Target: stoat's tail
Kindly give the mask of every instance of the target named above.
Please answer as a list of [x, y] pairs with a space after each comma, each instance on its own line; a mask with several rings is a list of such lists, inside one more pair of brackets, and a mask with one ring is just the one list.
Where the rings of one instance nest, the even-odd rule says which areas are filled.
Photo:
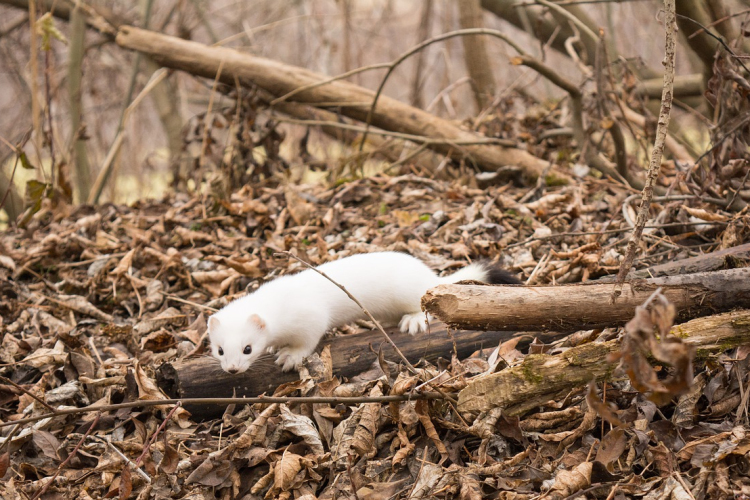
[[481, 263], [473, 263], [446, 277], [441, 278], [443, 283], [448, 284], [466, 280], [471, 280], [491, 284], [521, 284], [521, 281], [508, 271], [496, 265], [485, 262]]

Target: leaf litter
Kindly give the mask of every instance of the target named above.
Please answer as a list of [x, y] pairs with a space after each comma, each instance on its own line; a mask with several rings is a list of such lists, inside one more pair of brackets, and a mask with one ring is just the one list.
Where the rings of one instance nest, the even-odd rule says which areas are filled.
[[[389, 369], [369, 371], [349, 381], [335, 377], [329, 352], [323, 351], [299, 381], [279, 387], [275, 395], [338, 396], [375, 396], [418, 393], [426, 381], [453, 397], [473, 379], [517, 366], [529, 355], [556, 354], [574, 346], [622, 336], [621, 369], [609, 382], [590, 385], [544, 401], [520, 415], [505, 415], [500, 407], [478, 414], [460, 414], [450, 399], [361, 404], [271, 403], [229, 407], [221, 418], [196, 422], [185, 409], [167, 405], [50, 417], [17, 426], [13, 422], [59, 409], [166, 398], [155, 380], [155, 368], [167, 361], [207, 355], [206, 317], [267, 279], [302, 269], [298, 262], [276, 255], [287, 250], [314, 264], [370, 250], [397, 250], [419, 257], [438, 272], [452, 272], [470, 260], [492, 259], [534, 285], [589, 281], [617, 271], [631, 225], [617, 209], [633, 192], [612, 181], [587, 177], [576, 185], [532, 189], [505, 184], [477, 187], [474, 181], [426, 179], [409, 173], [351, 180], [328, 188], [321, 185], [290, 186], [264, 180], [244, 187], [224, 199], [180, 194], [127, 206], [41, 208], [24, 226], [0, 234], [0, 404], [0, 477], [0, 497], [13, 499], [41, 497], [358, 499], [435, 498], [747, 498], [750, 494], [750, 438], [748, 434], [748, 348], [743, 346], [704, 360], [695, 360], [691, 349], [669, 333], [675, 311], [658, 295], [621, 330], [579, 332], [552, 346], [535, 343], [521, 351], [516, 338], [468, 358], [419, 364], [415, 375], [382, 358], [379, 363]], [[727, 212], [705, 202], [681, 200], [654, 202], [651, 237], [644, 239], [639, 268], [747, 242], [748, 215]]]

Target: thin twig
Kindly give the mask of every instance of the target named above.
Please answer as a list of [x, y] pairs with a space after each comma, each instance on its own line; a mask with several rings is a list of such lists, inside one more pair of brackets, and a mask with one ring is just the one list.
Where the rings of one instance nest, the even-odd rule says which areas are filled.
[[665, 20], [664, 18], [666, 36], [664, 64], [665, 68], [663, 90], [655, 141], [649, 166], [646, 181], [642, 193], [642, 201], [638, 214], [635, 227], [628, 241], [626, 257], [622, 261], [611, 298], [613, 302], [621, 294], [622, 286], [635, 258], [635, 254], [648, 218], [649, 209], [654, 192], [654, 185], [659, 175], [672, 105], [675, 72], [676, 46], [675, 35], [677, 28], [675, 12], [675, 0], [664, 0]]
[[135, 464], [139, 468], [143, 459], [144, 459], [150, 448], [154, 443], [163, 429], [166, 427], [167, 422], [169, 422], [176, 411], [176, 410], [182, 406], [182, 403], [178, 401], [169, 413], [164, 419], [159, 428], [155, 431], [147, 445], [144, 448], [142, 453], [136, 461]]
[[570, 20], [579, 30], [587, 35], [593, 43], [598, 43], [598, 38], [594, 32], [576, 16], [563, 8], [558, 4], [553, 3], [547, 0], [536, 0], [536, 2], [554, 11]]
[[98, 411], [114, 411], [122, 409], [143, 407], [164, 406], [180, 403], [184, 405], [211, 405], [226, 406], [236, 404], [304, 403], [339, 404], [349, 405], [362, 403], [385, 402], [397, 402], [422, 399], [445, 399], [445, 395], [435, 392], [426, 392], [417, 394], [405, 395], [368, 396], [354, 397], [317, 397], [313, 396], [301, 397], [263, 397], [241, 398], [183, 398], [152, 400], [144, 400], [125, 403], [106, 405], [95, 405], [84, 407], [59, 409], [52, 413], [30, 417], [9, 422], [0, 423], [0, 428], [12, 425], [30, 423], [53, 417], [86, 413]]
[[3, 376], [0, 376], [0, 381], [3, 381], [11, 385], [17, 389], [21, 391], [32, 398], [38, 402], [50, 411], [53, 412], [57, 410], [48, 404], [43, 400], [26, 389], [13, 381]]
[[381, 81], [375, 94], [365, 122], [366, 127], [360, 146], [359, 153], [363, 151], [365, 140], [369, 132], [370, 126], [379, 98], [388, 79], [395, 69], [399, 65], [412, 55], [435, 43], [456, 37], [475, 35], [487, 35], [502, 39], [521, 55], [525, 55], [524, 50], [507, 35], [499, 31], [485, 28], [473, 28], [449, 32], [429, 39], [415, 46], [404, 53], [391, 63], [386, 73]]
[[341, 80], [360, 73], [371, 70], [388, 68], [391, 63], [379, 63], [355, 69], [333, 77], [299, 87], [273, 100], [268, 105], [272, 107], [287, 100], [293, 96], [301, 92], [322, 86], [326, 84]]
[[110, 441], [106, 439], [102, 438], [98, 436], [92, 436], [93, 438], [98, 439], [105, 443], [109, 448], [140, 475], [146, 482], [151, 483], [151, 477], [139, 467], [136, 466], [134, 462], [125, 455]]

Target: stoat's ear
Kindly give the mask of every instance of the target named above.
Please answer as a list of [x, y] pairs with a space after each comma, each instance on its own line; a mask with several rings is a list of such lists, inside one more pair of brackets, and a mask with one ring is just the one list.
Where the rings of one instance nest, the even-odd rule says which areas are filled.
[[208, 325], [207, 323], [209, 333], [210, 332], [215, 331], [220, 327], [220, 323], [218, 319], [214, 316], [211, 316], [208, 321]]
[[264, 329], [266, 325], [263, 319], [258, 316], [257, 314], [253, 314], [249, 316], [248, 321], [250, 324], [254, 326], [260, 330]]

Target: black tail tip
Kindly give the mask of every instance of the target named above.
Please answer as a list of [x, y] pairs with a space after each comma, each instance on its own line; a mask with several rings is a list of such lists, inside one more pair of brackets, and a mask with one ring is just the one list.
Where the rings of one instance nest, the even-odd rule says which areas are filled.
[[522, 284], [522, 282], [514, 275], [508, 271], [496, 265], [489, 264], [486, 266], [487, 272], [487, 282], [490, 284]]

